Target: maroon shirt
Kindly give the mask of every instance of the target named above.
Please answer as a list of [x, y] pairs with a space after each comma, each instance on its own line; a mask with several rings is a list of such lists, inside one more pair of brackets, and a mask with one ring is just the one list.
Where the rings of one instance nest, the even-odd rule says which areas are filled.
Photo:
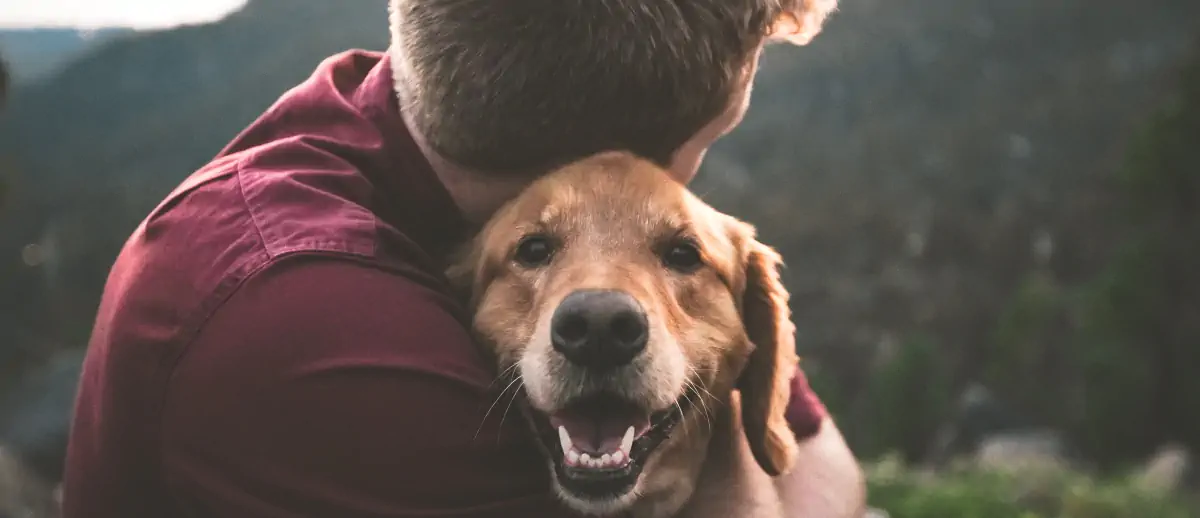
[[[325, 60], [307, 81], [290, 91], [207, 165], [184, 181], [134, 232], [113, 267], [98, 314], [84, 370], [69, 445], [65, 479], [65, 518], [248, 517], [464, 517], [569, 516], [551, 493], [548, 470], [520, 418], [483, 418], [497, 395], [495, 372], [469, 339], [463, 310], [450, 295], [441, 273], [449, 247], [463, 238], [464, 226], [449, 197], [414, 144], [398, 114], [388, 57], [354, 50]], [[801, 375], [796, 381], [790, 422], [799, 436], [814, 434], [825, 412]]]

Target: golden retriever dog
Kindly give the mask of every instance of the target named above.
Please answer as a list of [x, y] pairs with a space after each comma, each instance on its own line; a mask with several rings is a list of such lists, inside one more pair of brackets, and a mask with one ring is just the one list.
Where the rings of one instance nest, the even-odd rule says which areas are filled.
[[[557, 493], [566, 504], [589, 515], [675, 516], [690, 502], [705, 501], [703, 513], [718, 516], [782, 516], [770, 479], [791, 469], [798, 446], [784, 416], [790, 381], [798, 362], [785, 291], [778, 278], [779, 255], [756, 240], [753, 227], [710, 207], [653, 164], [623, 153], [604, 153], [570, 164], [537, 181], [491, 219], [448, 273], [453, 282], [469, 291], [476, 335], [496, 360], [503, 381], [520, 387], [523, 411], [547, 453]], [[738, 475], [743, 460], [762, 467], [755, 476]]]

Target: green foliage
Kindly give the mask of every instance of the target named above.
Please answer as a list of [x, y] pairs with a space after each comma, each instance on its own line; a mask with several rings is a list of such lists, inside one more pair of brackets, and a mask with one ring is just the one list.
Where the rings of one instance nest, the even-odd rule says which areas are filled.
[[1041, 418], [1059, 413], [1066, 402], [1063, 394], [1048, 394], [1046, 388], [1061, 380], [1061, 373], [1055, 372], [1053, 358], [1057, 348], [1053, 336], [1065, 308], [1070, 302], [1070, 295], [1049, 276], [1042, 272], [1036, 272], [1027, 276], [1016, 289], [1012, 299], [999, 317], [993, 335], [991, 353], [983, 367], [983, 379], [985, 384], [1028, 412]]
[[862, 441], [854, 446], [859, 455], [865, 458], [872, 458], [898, 447], [909, 460], [919, 458], [930, 444], [938, 426], [948, 414], [952, 398], [949, 371], [940, 350], [933, 341], [926, 339], [913, 339], [900, 345], [888, 359], [883, 362], [869, 380], [865, 397], [867, 422], [858, 423]]
[[1181, 498], [1162, 494], [1138, 486], [1130, 480], [1122, 478], [1098, 479], [1064, 469], [1046, 469], [1024, 472], [986, 471], [978, 468], [956, 467], [944, 473], [923, 473], [908, 468], [894, 456], [867, 467], [870, 503], [874, 507], [885, 510], [894, 518], [1190, 518], [1198, 515], [1200, 509]]
[[1155, 117], [1132, 144], [1118, 181], [1125, 195], [1127, 238], [1102, 275], [1087, 287], [1081, 317], [1082, 339], [1077, 348], [1081, 361], [1086, 407], [1075, 429], [1082, 446], [1094, 452], [1107, 452], [1127, 456], [1141, 453], [1163, 439], [1182, 438], [1194, 449], [1200, 447], [1200, 416], [1193, 411], [1200, 402], [1200, 384], [1192, 371], [1200, 362], [1200, 327], [1195, 324], [1200, 315], [1200, 285], [1194, 266], [1200, 262], [1200, 161], [1195, 144], [1200, 141], [1200, 59], [1183, 74], [1179, 96]]
[[992, 335], [992, 348], [983, 368], [985, 383], [1027, 413], [1068, 431], [1072, 445], [1105, 466], [1117, 466], [1141, 458], [1164, 440], [1181, 440], [1194, 450], [1200, 448], [1200, 415], [1192, 410], [1200, 406], [1200, 382], [1192, 371], [1200, 362], [1200, 281], [1194, 268], [1200, 261], [1200, 158], [1195, 148], [1200, 139], [1200, 64], [1199, 60], [1185, 72], [1178, 97], [1150, 120], [1131, 144], [1115, 183], [1124, 211], [1118, 214], [1120, 227], [1112, 236], [1117, 245], [1095, 277], [1073, 286], [1063, 286], [1045, 272], [1029, 273], [1013, 294]]
[[1075, 348], [1080, 371], [1083, 407], [1070, 427], [1073, 440], [1085, 453], [1101, 455], [1111, 461], [1130, 460], [1154, 447], [1153, 426], [1157, 395], [1156, 387], [1161, 370], [1149, 341], [1153, 332], [1150, 326], [1160, 298], [1153, 289], [1155, 261], [1144, 245], [1135, 244], [1120, 251], [1104, 275], [1087, 287], [1082, 298], [1080, 331]]

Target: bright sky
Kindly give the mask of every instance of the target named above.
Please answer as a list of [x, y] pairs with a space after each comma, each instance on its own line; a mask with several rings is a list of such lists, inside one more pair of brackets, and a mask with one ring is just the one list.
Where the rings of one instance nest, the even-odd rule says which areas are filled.
[[245, 4], [246, 0], [0, 0], [0, 27], [66, 27], [93, 28], [109, 26], [122, 26], [142, 29], [170, 27], [181, 24], [199, 23], [218, 19], [233, 10]]

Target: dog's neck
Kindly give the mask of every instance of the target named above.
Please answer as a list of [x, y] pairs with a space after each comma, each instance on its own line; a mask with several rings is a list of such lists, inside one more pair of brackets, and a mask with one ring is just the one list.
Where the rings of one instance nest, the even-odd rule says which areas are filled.
[[741, 422], [741, 406], [739, 394], [735, 392], [728, 403], [717, 412], [707, 447], [696, 451], [706, 451], [705, 455], [692, 455], [695, 460], [684, 461], [699, 464], [694, 475], [686, 478], [691, 487], [680, 502], [674, 494], [669, 502], [664, 500], [656, 508], [653, 504], [645, 509], [645, 514], [634, 514], [635, 518], [696, 517], [736, 516], [740, 518], [776, 518], [784, 515], [782, 504], [775, 489], [775, 481], [759, 467], [746, 441]]
[[678, 516], [695, 516], [699, 510], [705, 516], [742, 516], [740, 509], [734, 508], [726, 515], [712, 513], [717, 500], [723, 500], [727, 490], [724, 486], [738, 482], [729, 478], [747, 460], [754, 462], [744, 440], [736, 440], [744, 435], [741, 426], [740, 401], [735, 392], [727, 401], [713, 403], [712, 421], [688, 422], [677, 431], [682, 443], [656, 462], [657, 466], [647, 466], [647, 472], [654, 473], [654, 477], [647, 480], [640, 490], [639, 498], [627, 515], [633, 518], [668, 518]]
[[645, 473], [653, 473], [653, 477], [647, 478], [639, 489], [639, 496], [627, 515], [632, 518], [667, 518], [675, 516], [685, 506], [695, 493], [704, 471], [709, 470], [710, 462], [722, 463], [727, 455], [731, 420], [728, 405], [720, 405], [711, 424], [700, 421], [682, 423], [677, 432], [681, 444], [656, 460], [654, 464], [646, 467]]

